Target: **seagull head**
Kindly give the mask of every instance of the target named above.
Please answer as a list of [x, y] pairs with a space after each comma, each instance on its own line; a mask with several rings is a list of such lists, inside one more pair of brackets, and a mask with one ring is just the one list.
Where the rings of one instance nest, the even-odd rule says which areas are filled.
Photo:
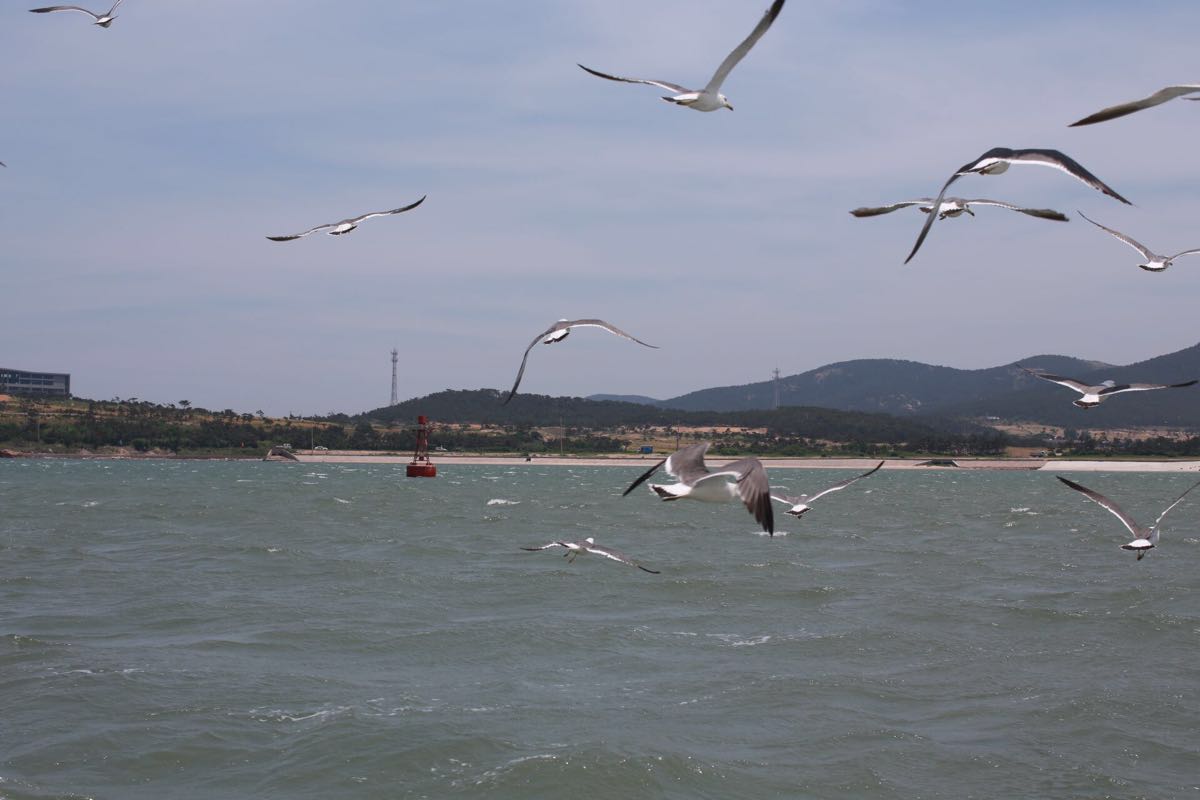
[[733, 106], [725, 95], [718, 93], [717, 97], [721, 105], [729, 110], [733, 111]]

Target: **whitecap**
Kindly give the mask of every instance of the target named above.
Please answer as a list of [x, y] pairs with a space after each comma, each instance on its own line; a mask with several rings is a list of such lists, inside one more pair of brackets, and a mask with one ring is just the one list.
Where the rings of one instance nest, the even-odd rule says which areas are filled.
[[1010, 513], [1022, 513], [1030, 511], [1030, 507], [1010, 507]]
[[735, 634], [706, 634], [711, 638], [715, 638], [730, 646], [737, 647], [756, 646], [767, 642], [773, 637], [770, 635], [763, 635], [746, 638]]
[[351, 501], [336, 497], [332, 498], [337, 502], [343, 504], [351, 504]]
[[487, 501], [487, 506], [502, 505], [516, 505], [521, 503], [517, 501], [499, 498], [494, 498]]

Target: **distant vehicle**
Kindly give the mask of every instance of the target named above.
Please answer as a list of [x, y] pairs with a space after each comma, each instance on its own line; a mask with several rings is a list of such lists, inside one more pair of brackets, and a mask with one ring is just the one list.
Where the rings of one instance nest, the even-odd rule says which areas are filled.
[[293, 446], [289, 443], [280, 444], [275, 446], [276, 447], [289, 450], [293, 450]]
[[329, 448], [325, 446], [315, 446], [313, 451], [328, 451]]
[[653, 446], [647, 445], [643, 445], [645, 446], [641, 446], [639, 452], [642, 454], [653, 454], [654, 450]]
[[447, 452], [446, 448], [442, 446], [438, 446], [434, 449], [437, 451], [443, 452]]

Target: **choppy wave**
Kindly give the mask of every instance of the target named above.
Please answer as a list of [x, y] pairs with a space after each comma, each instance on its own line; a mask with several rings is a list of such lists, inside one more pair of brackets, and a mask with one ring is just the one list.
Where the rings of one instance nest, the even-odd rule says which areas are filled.
[[[617, 468], [515, 470], [447, 465], [437, 481], [407, 481], [395, 470], [311, 470], [267, 463], [0, 463], [3, 614], [0, 632], [0, 701], [4, 707], [0, 794], [5, 800], [253, 797], [324, 798], [427, 797], [824, 797], [828, 798], [1170, 796], [1194, 795], [1195, 643], [1200, 627], [1200, 592], [1186, 504], [1158, 549], [1140, 563], [1121, 550], [1113, 519], [1088, 507], [1063, 512], [1057, 482], [1038, 475], [988, 473], [949, 480], [899, 473], [880, 478], [873, 498], [851, 503], [839, 495], [769, 539], [738, 504], [660, 503], [648, 498], [570, 494], [580, 483], [619, 487], [626, 479]], [[521, 545], [588, 535], [663, 572], [653, 576], [603, 558], [564, 559], [521, 552]], [[1130, 474], [1121, 495], [1177, 497], [1174, 482]]]

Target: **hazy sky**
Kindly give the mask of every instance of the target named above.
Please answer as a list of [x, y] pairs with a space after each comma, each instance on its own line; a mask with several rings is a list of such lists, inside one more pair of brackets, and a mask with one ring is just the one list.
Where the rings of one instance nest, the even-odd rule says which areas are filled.
[[[75, 393], [96, 398], [119, 396], [277, 414], [362, 411], [388, 403], [392, 346], [400, 348], [401, 399], [449, 388], [509, 387], [528, 340], [557, 318], [602, 317], [662, 349], [649, 350], [592, 329], [532, 353], [522, 390], [548, 394], [635, 393], [666, 397], [709, 386], [751, 382], [857, 357], [896, 357], [966, 368], [989, 367], [1045, 351], [1126, 364], [1200, 342], [1200, 258], [1186, 258], [1161, 275], [1140, 271], [1136, 253], [1077, 217], [1077, 209], [1166, 253], [1200, 246], [1200, 103], [1179, 101], [1087, 129], [1066, 127], [1081, 116], [1173, 83], [1200, 81], [1195, 49], [1200, 3], [1078, 0], [956, 4], [858, 0], [794, 0], [722, 88], [737, 110], [703, 114], [662, 103], [657, 88], [597, 80], [574, 65], [698, 86], [759, 18], [768, 0], [460, 0], [204, 0], [126, 0], [107, 31], [78, 14], [29, 15], [28, 4], [5, 0], [0, 17], [0, 269], [0, 366], [72, 373]], [[1059, 209], [1073, 218], [1063, 225], [995, 209], [937, 224], [916, 260], [902, 266], [923, 219], [914, 209], [860, 221], [848, 209], [934, 194], [953, 170], [994, 146], [1059, 148], [1137, 204], [1128, 208], [1053, 170], [1030, 168], [959, 180], [953, 193]], [[405, 215], [369, 221], [351, 235], [275, 243], [264, 239], [427, 196], [425, 205]]]

